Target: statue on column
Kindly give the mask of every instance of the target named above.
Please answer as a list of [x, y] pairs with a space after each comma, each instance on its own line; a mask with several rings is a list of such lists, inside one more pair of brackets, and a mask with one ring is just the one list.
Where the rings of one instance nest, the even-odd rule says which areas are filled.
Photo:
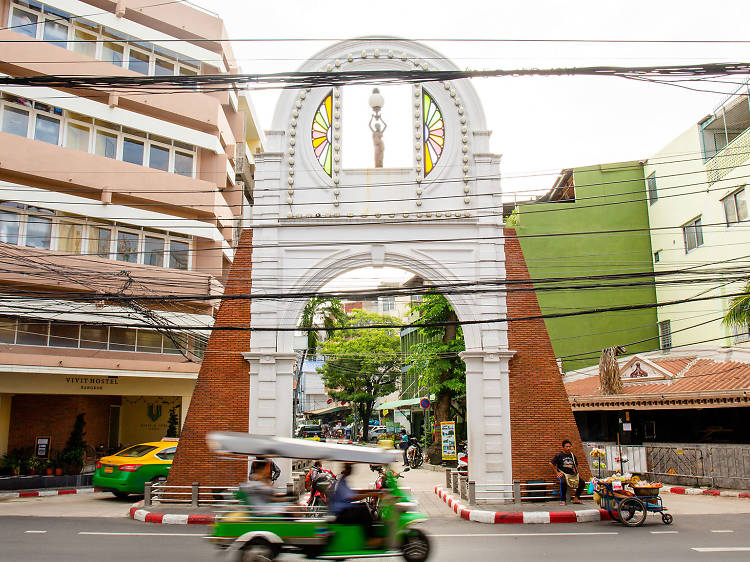
[[383, 168], [384, 147], [383, 134], [387, 126], [380, 113], [384, 103], [384, 99], [378, 88], [374, 88], [372, 93], [369, 99], [369, 103], [373, 111], [369, 124], [372, 134], [374, 149], [374, 168]]

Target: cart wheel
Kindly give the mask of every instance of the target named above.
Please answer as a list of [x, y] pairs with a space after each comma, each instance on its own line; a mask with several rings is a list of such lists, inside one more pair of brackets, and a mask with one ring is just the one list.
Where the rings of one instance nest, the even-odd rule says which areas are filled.
[[665, 525], [671, 525], [673, 522], [673, 517], [671, 514], [667, 513], [662, 513], [662, 520]]
[[255, 538], [244, 545], [240, 552], [239, 562], [271, 562], [276, 558], [279, 552], [279, 545], [276, 545], [263, 538]]
[[404, 559], [408, 562], [422, 562], [428, 559], [430, 549], [430, 545], [427, 536], [421, 531], [417, 529], [411, 529], [404, 538], [401, 548]]
[[645, 522], [647, 514], [647, 509], [643, 502], [639, 499], [634, 497], [629, 497], [621, 500], [618, 506], [618, 513], [619, 519], [624, 525], [633, 527], [640, 526]]

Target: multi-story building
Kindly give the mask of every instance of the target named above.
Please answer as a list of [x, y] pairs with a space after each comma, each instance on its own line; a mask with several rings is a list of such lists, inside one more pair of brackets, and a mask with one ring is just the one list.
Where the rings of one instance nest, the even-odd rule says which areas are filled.
[[662, 349], [699, 343], [723, 346], [746, 345], [750, 338], [748, 327], [731, 329], [720, 322], [728, 310], [729, 295], [741, 292], [747, 278], [743, 271], [750, 245], [750, 233], [747, 228], [748, 212], [748, 176], [750, 153], [750, 112], [746, 84], [734, 95], [730, 96], [710, 114], [684, 132], [647, 161], [644, 169], [647, 180], [654, 269], [657, 273], [669, 270], [687, 270], [695, 278], [690, 284], [657, 285], [658, 313]]
[[[34, 445], [36, 437], [51, 437], [51, 450], [62, 449], [78, 413], [86, 413], [88, 445], [107, 448], [164, 436], [170, 409], [185, 417], [208, 334], [186, 329], [212, 325], [215, 301], [205, 298], [221, 296], [238, 234], [249, 216], [253, 183], [253, 155], [263, 142], [249, 98], [235, 91], [203, 91], [196, 86], [169, 93], [85, 87], [62, 89], [0, 86], [0, 327], [0, 451]], [[155, 3], [138, 0], [60, 0], [34, 1], [0, 0], [0, 73], [12, 76], [71, 75], [141, 76], [234, 73], [238, 71], [222, 21], [216, 15], [181, 2]], [[91, 300], [96, 293], [122, 294], [120, 302]], [[138, 301], [139, 297], [179, 296], [183, 300]]]
[[[519, 205], [510, 221], [516, 229], [531, 279], [535, 281], [536, 294], [542, 314], [550, 315], [621, 306], [644, 305], [648, 308], [546, 318], [545, 322], [554, 351], [564, 372], [598, 363], [600, 350], [617, 345], [626, 346], [629, 353], [658, 348], [658, 340], [651, 246], [643, 167], [640, 161], [603, 164], [563, 170], [550, 191], [536, 200]], [[620, 274], [621, 279], [605, 277]]]

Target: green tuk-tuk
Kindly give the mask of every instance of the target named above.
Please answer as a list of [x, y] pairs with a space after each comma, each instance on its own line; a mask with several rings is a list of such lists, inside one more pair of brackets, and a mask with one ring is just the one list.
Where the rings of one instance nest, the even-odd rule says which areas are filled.
[[[365, 531], [360, 525], [337, 523], [332, 515], [301, 504], [273, 514], [255, 511], [251, 497], [238, 493], [239, 505], [218, 515], [209, 539], [221, 548], [237, 554], [240, 562], [273, 560], [282, 552], [293, 552], [302, 554], [309, 558], [343, 560], [350, 558], [365, 558], [403, 556], [408, 562], [422, 562], [429, 556], [430, 546], [427, 536], [414, 525], [428, 518], [418, 510], [417, 504], [399, 488], [396, 476], [390, 471], [386, 471], [385, 487], [389, 493], [381, 499], [378, 507], [379, 519], [374, 530], [383, 540], [384, 547], [367, 549]], [[359, 446], [321, 443], [307, 440], [270, 437], [228, 432], [208, 434], [207, 442], [215, 452], [266, 457], [335, 461], [373, 465], [387, 465], [398, 460], [401, 452]]]

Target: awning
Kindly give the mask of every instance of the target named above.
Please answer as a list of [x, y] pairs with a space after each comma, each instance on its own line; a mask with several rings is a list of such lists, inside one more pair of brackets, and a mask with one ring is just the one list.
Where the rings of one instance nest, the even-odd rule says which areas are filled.
[[[425, 397], [417, 397], [417, 398], [401, 400], [383, 403], [375, 408], [377, 410], [385, 410], [400, 409], [410, 407], [415, 405], [419, 405], [420, 401]], [[430, 397], [430, 401], [434, 400], [434, 395]]]
[[333, 413], [346, 410], [350, 410], [352, 408], [349, 406], [333, 406], [329, 407], [311, 411], [309, 412], [305, 412], [306, 415], [315, 417], [322, 416]]

